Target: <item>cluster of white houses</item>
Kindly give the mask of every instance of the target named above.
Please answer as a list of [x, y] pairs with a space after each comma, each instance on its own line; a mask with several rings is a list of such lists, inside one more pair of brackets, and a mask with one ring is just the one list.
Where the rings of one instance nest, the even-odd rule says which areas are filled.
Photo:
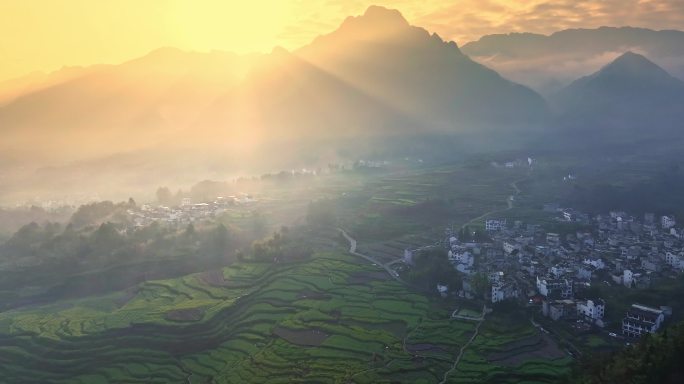
[[[514, 299], [542, 303], [542, 312], [554, 320], [567, 319], [580, 320], [601, 327], [605, 325], [606, 302], [600, 298], [588, 298], [584, 291], [594, 284], [622, 286], [626, 289], [648, 288], [656, 279], [672, 278], [684, 271], [684, 230], [677, 227], [674, 216], [662, 216], [657, 220], [655, 214], [646, 214], [642, 220], [618, 211], [593, 217], [572, 209], [563, 209], [549, 203], [544, 210], [557, 212], [559, 221], [580, 222], [593, 229], [564, 233], [545, 232], [539, 225], [525, 225], [517, 220], [512, 226], [504, 219], [488, 219], [485, 224], [490, 240], [483, 242], [461, 241], [450, 231], [447, 236], [448, 258], [456, 270], [464, 274], [463, 287], [450, 290], [465, 298], [475, 296], [472, 281], [476, 274], [485, 274], [491, 287], [484, 295], [493, 303]], [[658, 330], [666, 314], [666, 310], [635, 304], [627, 313], [623, 321], [622, 334], [631, 337]], [[440, 294], [446, 295], [450, 287], [440, 286]]]
[[213, 217], [224, 212], [231, 206], [251, 204], [258, 201], [249, 195], [242, 194], [238, 196], [218, 197], [210, 202], [203, 202], [195, 203], [189, 198], [183, 198], [180, 205], [175, 207], [171, 207], [162, 205], [154, 206], [147, 204], [135, 209], [129, 209], [127, 213], [136, 228], [148, 226], [154, 222], [171, 226], [181, 226], [189, 224], [205, 218]]

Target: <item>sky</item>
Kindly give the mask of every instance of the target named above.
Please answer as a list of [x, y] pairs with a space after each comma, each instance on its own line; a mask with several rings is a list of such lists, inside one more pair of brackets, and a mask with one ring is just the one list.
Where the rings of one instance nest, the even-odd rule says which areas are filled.
[[270, 52], [275, 45], [293, 49], [309, 42], [318, 35], [332, 31], [348, 16], [361, 14], [371, 4], [399, 9], [409, 21], [460, 45], [491, 33], [525, 32], [548, 33], [567, 28], [589, 28], [626, 25], [659, 29], [684, 29], [684, 0], [521, 0], [517, 1], [495, 0], [369, 0], [68, 0], [0, 0], [0, 81], [24, 75], [34, 71], [51, 71], [66, 66], [80, 66], [103, 63], [118, 63], [140, 56], [159, 47], [171, 46], [186, 50], [200, 51], [221, 50], [241, 53], [256, 52]]

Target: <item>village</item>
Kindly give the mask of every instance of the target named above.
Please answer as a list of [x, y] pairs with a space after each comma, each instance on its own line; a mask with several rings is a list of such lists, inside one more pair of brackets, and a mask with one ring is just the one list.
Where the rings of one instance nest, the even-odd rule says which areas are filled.
[[161, 224], [177, 228], [181, 228], [195, 222], [203, 219], [212, 218], [225, 212], [231, 207], [240, 206], [251, 206], [259, 200], [248, 194], [239, 194], [241, 195], [222, 197], [216, 197], [213, 201], [196, 203], [190, 198], [183, 198], [179, 206], [172, 207], [164, 205], [160, 205], [144, 204], [139, 207], [131, 208], [126, 211], [130, 219], [132, 225], [132, 229], [145, 227], [155, 222]]
[[[684, 230], [678, 227], [673, 216], [657, 216], [648, 212], [641, 219], [620, 211], [593, 216], [571, 209], [564, 209], [555, 204], [545, 204], [544, 211], [555, 213], [558, 223], [575, 224], [566, 227], [583, 229], [563, 233], [545, 232], [540, 225], [515, 222], [511, 225], [504, 219], [489, 219], [485, 221], [487, 241], [462, 241], [457, 234], [449, 229], [443, 245], [447, 248], [449, 261], [463, 277], [463, 285], [458, 289], [438, 284], [436, 289], [443, 296], [454, 295], [467, 299], [484, 297], [492, 305], [509, 300], [531, 307], [539, 307], [542, 314], [553, 322], [564, 321], [571, 326], [615, 330], [605, 333], [618, 338], [635, 338], [647, 333], [656, 333], [673, 309], [658, 303], [632, 303], [622, 318], [621, 324], [609, 323], [605, 317], [608, 312], [616, 309], [608, 307], [603, 297], [592, 297], [592, 287], [602, 285], [612, 289], [637, 290], [647, 288], [659, 280], [674, 278], [684, 270]], [[404, 263], [410, 266], [414, 256], [412, 250], [405, 250]]]

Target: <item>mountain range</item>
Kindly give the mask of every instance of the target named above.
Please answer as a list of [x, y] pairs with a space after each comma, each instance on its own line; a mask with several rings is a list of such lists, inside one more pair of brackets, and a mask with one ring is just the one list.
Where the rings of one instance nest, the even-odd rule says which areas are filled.
[[270, 140], [289, 141], [302, 137], [328, 139], [343, 135], [375, 135], [420, 129], [458, 132], [475, 127], [533, 123], [542, 120], [547, 113], [545, 101], [532, 90], [504, 79], [495, 72], [469, 59], [457, 46], [408, 23], [398, 11], [372, 6], [361, 16], [347, 18], [337, 30], [294, 52], [277, 49], [268, 54], [245, 57], [226, 53], [191, 53], [170, 48], [157, 50], [144, 57], [118, 65], [106, 66], [20, 96], [0, 108], [0, 126], [6, 139], [3, 151], [12, 151], [21, 146], [23, 152], [37, 151], [44, 156], [72, 160], [155, 147], [207, 145], [218, 141], [260, 144]]
[[[52, 74], [35, 74], [0, 85], [0, 199], [5, 198], [15, 189], [45, 186], [61, 185], [65, 190], [82, 188], [84, 179], [108, 192], [130, 190], [130, 186], [182, 185], [203, 178], [224, 178], [235, 175], [301, 166], [313, 166], [340, 159], [353, 160], [360, 156], [377, 155], [403, 140], [409, 146], [446, 141], [434, 137], [459, 135], [456, 141], [469, 148], [466, 137], [491, 149], [493, 136], [502, 143], [566, 127], [642, 126], [646, 123], [672, 127], [680, 123], [681, 81], [641, 55], [629, 52], [592, 74], [547, 94], [548, 101], [530, 88], [507, 79], [481, 63], [500, 63], [499, 58], [512, 58], [532, 67], [549, 55], [556, 59], [558, 39], [570, 41], [565, 46], [577, 56], [619, 49], [623, 40], [592, 39], [593, 34], [640, 35], [657, 36], [643, 44], [654, 52], [680, 54], [676, 31], [657, 32], [632, 29], [605, 29], [559, 33], [547, 37], [535, 35], [490, 36], [460, 48], [456, 44], [411, 24], [397, 11], [371, 5], [363, 15], [348, 18], [333, 32], [320, 36], [307, 45], [291, 52], [278, 48], [267, 54], [238, 55], [225, 52], [196, 53], [165, 47], [123, 64], [64, 69]], [[575, 46], [574, 40], [592, 41], [591, 48]], [[644, 118], [656, 110], [661, 117], [656, 121]], [[584, 65], [582, 76], [592, 72]]]
[[466, 43], [461, 50], [473, 59], [494, 69], [508, 78], [526, 85], [546, 95], [553, 94], [579, 77], [598, 70], [625, 52], [630, 51], [642, 54], [660, 65], [673, 75], [684, 80], [684, 32], [673, 30], [657, 31], [643, 28], [625, 27], [602, 27], [594, 29], [571, 29], [559, 31], [549, 35], [526, 33], [497, 34], [484, 36], [477, 41]]

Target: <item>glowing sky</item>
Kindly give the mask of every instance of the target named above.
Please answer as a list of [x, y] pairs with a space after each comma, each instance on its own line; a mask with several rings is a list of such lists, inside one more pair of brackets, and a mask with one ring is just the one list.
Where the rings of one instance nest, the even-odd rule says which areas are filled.
[[516, 1], [494, 0], [393, 0], [181, 0], [0, 0], [0, 81], [37, 70], [50, 71], [65, 65], [86, 65], [98, 63], [118, 63], [144, 54], [160, 46], [172, 46], [187, 50], [208, 51], [213, 49], [233, 51], [242, 53], [256, 51], [269, 52], [276, 44], [291, 49], [308, 42], [317, 35], [331, 31], [347, 16], [361, 14], [370, 3], [399, 9], [410, 22], [462, 44], [486, 34], [519, 31], [547, 33], [566, 28], [631, 25], [659, 29], [684, 29], [684, 0], [524, 0]]

